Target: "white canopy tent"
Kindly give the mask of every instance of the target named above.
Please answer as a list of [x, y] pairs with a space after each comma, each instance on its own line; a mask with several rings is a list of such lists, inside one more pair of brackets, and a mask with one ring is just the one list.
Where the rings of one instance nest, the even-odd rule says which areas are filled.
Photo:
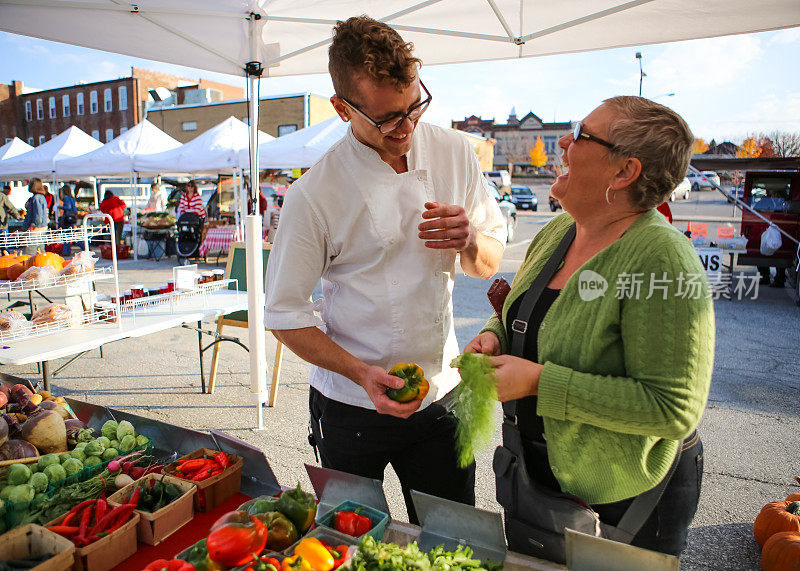
[[[261, 168], [309, 168], [335, 143], [344, 137], [349, 125], [341, 120], [337, 115], [321, 122], [270, 141], [259, 143], [259, 163]], [[240, 155], [240, 164], [245, 168], [249, 161], [248, 154], [244, 150]]]
[[63, 159], [56, 162], [56, 173], [60, 178], [86, 176], [129, 176], [134, 170], [134, 157], [147, 153], [157, 153], [170, 150], [180, 146], [179, 142], [148, 121], [145, 120], [94, 151], [75, 157]]
[[27, 152], [35, 148], [16, 137], [14, 138], [0, 147], [0, 161], [1, 161]]
[[[0, 0], [0, 30], [208, 70], [248, 76], [250, 94], [256, 94], [259, 77], [319, 73], [327, 71], [327, 48], [334, 22], [362, 12], [389, 23], [415, 44], [415, 53], [426, 65], [446, 63], [517, 58], [771, 30], [800, 25], [797, 0], [703, 0], [580, 0], [540, 2], [517, 0], [389, 0], [358, 2], [351, 0], [142, 0], [135, 3], [105, 0]], [[251, 390], [260, 402], [266, 401], [266, 362], [263, 320], [264, 288], [262, 277], [260, 216], [247, 216], [247, 259]], [[250, 97], [250, 149], [258, 149], [258, 105], [255, 97]], [[250, 153], [251, 200], [257, 199], [258, 153]]]
[[37, 177], [51, 178], [55, 175], [56, 162], [62, 159], [82, 155], [100, 148], [103, 144], [73, 125], [54, 138], [25, 153], [0, 161], [0, 179], [11, 179]]

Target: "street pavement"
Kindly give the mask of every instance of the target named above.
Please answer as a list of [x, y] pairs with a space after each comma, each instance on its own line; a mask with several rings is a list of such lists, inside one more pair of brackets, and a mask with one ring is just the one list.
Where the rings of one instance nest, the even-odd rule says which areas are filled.
[[[800, 472], [796, 459], [800, 418], [797, 407], [800, 384], [800, 308], [796, 307], [789, 289], [760, 288], [757, 299], [716, 301], [716, 358], [710, 397], [700, 428], [705, 450], [702, 493], [681, 569], [759, 569], [759, 549], [752, 536], [752, 523], [762, 505], [800, 490], [792, 478]], [[178, 328], [105, 346], [103, 359], [96, 350], [75, 361], [52, 381], [52, 392], [197, 429], [219, 429], [262, 448], [281, 484], [310, 486], [302, 463], [317, 463], [307, 440], [308, 366], [288, 350], [284, 352], [277, 406], [264, 409], [265, 430], [256, 430], [256, 410], [249, 391], [248, 358], [244, 349], [229, 343], [222, 346], [215, 394], [201, 394], [196, 333]], [[490, 283], [462, 276], [457, 277], [454, 298], [456, 332], [461, 348], [478, 332], [492, 312], [484, 294]], [[500, 272], [510, 283], [531, 239], [550, 217], [520, 213], [517, 236], [506, 250]], [[120, 287], [124, 289], [134, 283], [161, 284], [171, 277], [172, 261], [120, 261]], [[493, 445], [477, 457], [476, 506], [497, 511], [491, 462], [493, 447], [499, 443], [500, 407]], [[718, 205], [710, 193], [692, 193], [692, 199], [676, 208], [710, 216], [729, 215], [731, 207], [722, 200]], [[393, 517], [403, 520], [406, 514], [396, 476], [387, 468], [385, 487]], [[36, 378], [36, 366], [2, 367], [6, 373]], [[267, 334], [269, 380], [276, 341]], [[225, 333], [238, 336], [247, 344], [246, 329], [226, 328]], [[547, 208], [546, 188], [535, 187], [541, 204]], [[204, 359], [208, 371], [211, 352]]]

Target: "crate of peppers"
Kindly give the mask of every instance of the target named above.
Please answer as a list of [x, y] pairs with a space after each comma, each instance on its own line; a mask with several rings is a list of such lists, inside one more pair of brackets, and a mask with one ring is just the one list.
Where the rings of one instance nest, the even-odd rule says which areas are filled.
[[240, 488], [243, 459], [239, 456], [205, 448], [202, 448], [183, 457], [163, 469], [164, 473], [174, 477], [194, 483], [197, 488], [197, 492], [194, 497], [194, 509], [199, 512], [208, 512], [238, 492]]

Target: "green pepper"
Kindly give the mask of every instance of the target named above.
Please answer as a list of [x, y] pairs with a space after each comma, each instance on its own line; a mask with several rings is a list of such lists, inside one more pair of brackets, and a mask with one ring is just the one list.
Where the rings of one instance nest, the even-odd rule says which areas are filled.
[[263, 522], [268, 527], [268, 537], [266, 547], [271, 550], [277, 552], [282, 551], [296, 542], [298, 538], [298, 534], [296, 526], [283, 514], [276, 511], [256, 514], [255, 517]]
[[397, 402], [406, 403], [416, 400], [423, 400], [429, 391], [429, 382], [424, 376], [424, 372], [421, 367], [415, 363], [404, 363], [402, 362], [395, 365], [388, 373], [404, 380], [405, 385], [399, 389], [391, 388], [387, 389], [386, 394], [389, 398]]
[[186, 562], [191, 564], [195, 567], [196, 571], [220, 571], [223, 567], [210, 559], [206, 543], [206, 539], [202, 539], [192, 546], [184, 559]]
[[281, 495], [276, 505], [276, 509], [287, 517], [296, 527], [298, 532], [302, 535], [309, 529], [314, 522], [317, 510], [317, 504], [312, 494], [302, 491], [299, 482], [297, 488], [284, 491]]
[[254, 501], [247, 510], [249, 514], [256, 515], [276, 511], [276, 506], [278, 502], [278, 498], [274, 497], [267, 497], [265, 498], [259, 498]]

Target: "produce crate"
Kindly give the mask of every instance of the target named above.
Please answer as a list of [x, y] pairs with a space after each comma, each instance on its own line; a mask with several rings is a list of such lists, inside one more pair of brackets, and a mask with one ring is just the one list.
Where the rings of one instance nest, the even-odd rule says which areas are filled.
[[[138, 512], [134, 511], [131, 519], [117, 530], [85, 547], [75, 548], [74, 563], [72, 567], [73, 571], [109, 571], [137, 552], [137, 528], [140, 517]], [[66, 513], [49, 524], [58, 525], [64, 520]]]
[[67, 571], [73, 567], [75, 548], [71, 541], [40, 526], [32, 524], [28, 524], [5, 534], [0, 545], [0, 561], [5, 561], [13, 559], [42, 556], [46, 554], [51, 555], [49, 559], [34, 567], [29, 571]]
[[[47, 493], [51, 496], [53, 491], [64, 486], [88, 480], [100, 473], [107, 467], [111, 460], [106, 460], [97, 465], [85, 467], [80, 471], [59, 481], [49, 484]], [[126, 452], [120, 452], [120, 456], [126, 456], [132, 453], [143, 450], [146, 452], [152, 448], [152, 440], [148, 439], [146, 443], [138, 446]]]
[[[229, 466], [222, 473], [204, 480], [193, 482], [197, 487], [197, 492], [194, 497], [194, 510], [200, 512], [206, 512], [210, 511], [240, 491], [241, 483], [241, 476], [243, 464], [243, 458], [234, 454], [226, 453], [229, 459]], [[219, 451], [206, 448], [202, 448], [180, 458], [181, 459], [193, 459], [205, 457], [213, 457], [213, 454]], [[178, 466], [178, 461], [165, 467], [163, 471], [167, 473]]]
[[316, 527], [298, 539], [299, 540], [282, 552], [285, 557], [292, 556], [297, 545], [305, 538], [314, 537], [329, 544], [334, 548], [339, 545], [346, 545], [349, 549], [357, 544], [358, 540], [351, 536], [337, 531], [331, 528], [325, 527]]
[[184, 494], [166, 506], [154, 512], [135, 510], [140, 516], [139, 523], [137, 529], [139, 541], [148, 545], [157, 545], [192, 519], [193, 515], [193, 497], [197, 489], [194, 483], [167, 475], [149, 474], [109, 496], [108, 501], [109, 505], [116, 506], [127, 503], [136, 488], [145, 485], [151, 480], [162, 480], [166, 483], [172, 483]]
[[382, 540], [385, 531], [390, 521], [389, 515], [381, 511], [359, 503], [347, 500], [326, 513], [317, 516], [316, 521], [317, 525], [335, 529], [334, 521], [336, 512], [343, 511], [351, 512], [360, 509], [360, 514], [369, 518], [372, 524], [370, 531], [363, 535], [353, 538], [357, 541], [367, 535], [371, 536], [378, 541]]

